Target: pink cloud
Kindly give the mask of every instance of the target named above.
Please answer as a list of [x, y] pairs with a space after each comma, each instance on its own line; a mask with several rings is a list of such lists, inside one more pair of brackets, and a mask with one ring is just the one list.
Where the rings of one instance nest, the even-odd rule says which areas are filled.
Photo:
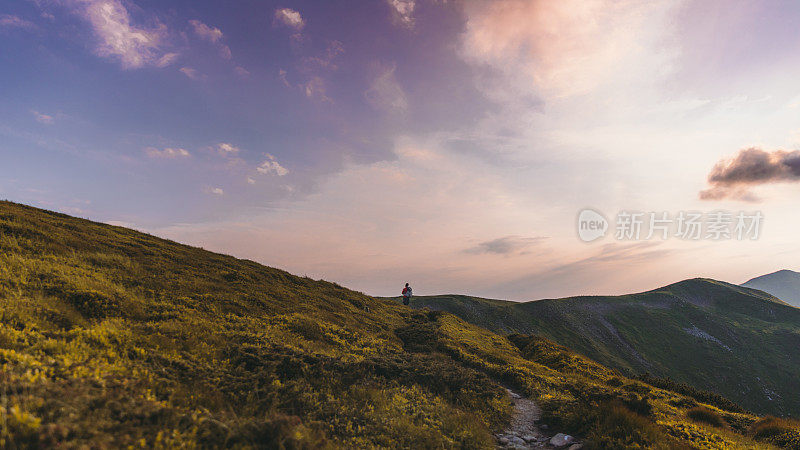
[[305, 21], [299, 12], [295, 10], [288, 8], [280, 8], [275, 10], [274, 17], [277, 22], [286, 26], [294, 29], [298, 31], [302, 30], [305, 25]]
[[498, 0], [490, 2], [466, 2], [467, 23], [464, 35], [462, 52], [466, 60], [475, 64], [491, 66], [513, 78], [521, 80], [521, 84], [553, 96], [565, 96], [586, 93], [620, 71], [620, 65], [626, 58], [637, 52], [650, 27], [650, 20], [659, 15], [666, 6], [644, 3], [607, 0], [563, 0], [557, 1]]
[[239, 153], [240, 149], [237, 147], [229, 143], [219, 143], [216, 147], [217, 152], [222, 156], [227, 157], [235, 155]]
[[178, 70], [189, 78], [193, 80], [202, 80], [204, 76], [200, 74], [196, 69], [189, 67], [183, 67]]
[[145, 152], [150, 158], [170, 159], [190, 157], [190, 153], [186, 150], [182, 148], [165, 148], [160, 150], [152, 147], [145, 148]]
[[414, 27], [414, 18], [413, 14], [416, 6], [415, 0], [386, 0], [391, 9], [392, 15], [396, 22], [403, 26], [410, 28]]
[[190, 20], [189, 22], [196, 36], [217, 46], [219, 51], [219, 55], [224, 59], [232, 59], [232, 53], [230, 47], [222, 43], [223, 36], [223, 32], [218, 28], [210, 26], [198, 20]]
[[249, 77], [250, 76], [250, 72], [246, 69], [240, 66], [236, 66], [234, 70], [236, 74], [243, 78]]
[[272, 154], [266, 154], [267, 158], [257, 169], [258, 172], [262, 174], [271, 174], [279, 176], [284, 176], [289, 173], [288, 169], [287, 169], [280, 164], [278, 162]]
[[48, 125], [52, 125], [54, 122], [54, 117], [51, 115], [41, 113], [37, 111], [32, 111], [33, 114], [37, 122]]
[[0, 28], [34, 29], [35, 25], [31, 22], [21, 18], [19, 16], [7, 14], [2, 14], [0, 17]]
[[408, 108], [408, 101], [407, 96], [395, 76], [396, 65], [379, 65], [377, 72], [371, 83], [369, 88], [364, 93], [367, 102], [376, 109], [391, 113], [404, 113]]
[[190, 20], [189, 22], [192, 26], [194, 33], [199, 37], [210, 42], [215, 43], [222, 39], [223, 35], [222, 31], [218, 28], [209, 26], [202, 22], [198, 20]]
[[162, 48], [165, 43], [167, 31], [166, 26], [160, 23], [154, 27], [148, 28], [140, 27], [132, 24], [130, 14], [121, 1], [117, 0], [67, 0], [66, 4], [70, 6], [73, 11], [89, 23], [98, 39], [95, 51], [98, 56], [117, 59], [125, 70], [149, 66], [164, 67], [174, 61], [176, 54], [172, 53], [166, 53]]

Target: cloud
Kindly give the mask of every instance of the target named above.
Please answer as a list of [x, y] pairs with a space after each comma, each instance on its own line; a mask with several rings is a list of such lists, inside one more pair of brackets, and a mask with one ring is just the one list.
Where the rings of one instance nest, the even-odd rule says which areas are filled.
[[275, 10], [274, 17], [275, 21], [298, 31], [302, 30], [305, 26], [305, 22], [301, 15], [298, 11], [288, 8], [280, 8]]
[[335, 59], [344, 52], [344, 45], [339, 41], [335, 40], [330, 42], [329, 42], [325, 50], [321, 55], [303, 58], [300, 70], [307, 72], [312, 72], [324, 69], [334, 71], [338, 69], [337, 65], [335, 63]]
[[183, 67], [178, 70], [188, 77], [193, 80], [202, 80], [203, 76], [195, 69], [190, 67]]
[[239, 153], [240, 149], [237, 147], [229, 143], [219, 143], [216, 147], [217, 152], [221, 155], [226, 157], [235, 155]]
[[644, 280], [651, 274], [659, 272], [659, 264], [664, 264], [662, 259], [675, 253], [675, 249], [663, 248], [662, 243], [650, 242], [641, 242], [630, 244], [611, 243], [603, 245], [595, 254], [575, 260], [545, 267], [542, 271], [525, 274], [515, 279], [505, 280], [500, 284], [490, 286], [489, 291], [506, 298], [531, 300], [533, 295], [546, 296], [583, 295], [591, 293], [598, 295], [598, 286], [602, 286], [612, 292], [619, 292], [618, 288], [608, 286], [619, 282], [618, 274], [623, 273], [635, 278], [641, 274]]
[[155, 66], [161, 68], [166, 67], [172, 64], [177, 58], [179, 56], [178, 53], [166, 53], [156, 61]]
[[181, 158], [190, 156], [190, 153], [186, 150], [182, 148], [165, 148], [162, 150], [153, 147], [149, 147], [145, 149], [145, 153], [151, 158], [170, 159]]
[[[521, 254], [504, 257], [496, 253], [473, 257], [465, 252], [465, 247], [483, 242], [470, 240], [473, 236], [520, 237], [523, 248], [532, 223], [543, 217], [550, 217], [550, 204], [540, 208], [529, 203], [530, 195], [509, 190], [507, 174], [474, 158], [465, 158], [433, 143], [406, 138], [398, 140], [395, 158], [366, 164], [347, 164], [343, 170], [327, 178], [313, 196], [303, 195], [302, 180], [291, 180], [299, 192], [292, 194], [282, 181], [295, 175], [294, 169], [285, 177], [252, 176], [256, 183], [236, 195], [236, 199], [249, 195], [262, 201], [265, 189], [286, 189], [286, 195], [298, 196], [292, 207], [258, 214], [242, 221], [229, 217], [231, 225], [192, 225], [159, 233], [182, 242], [202, 242], [207, 248], [222, 249], [231, 254], [273, 264], [278, 260], [284, 269], [337, 281], [374, 294], [394, 293], [393, 280], [408, 279], [425, 292], [470, 292], [476, 295], [489, 295], [488, 287], [549, 265], [553, 259], [571, 258], [557, 253], [546, 246], [548, 240], [519, 250]], [[411, 266], [400, 255], [417, 255]], [[478, 223], [478, 218], [489, 218], [491, 225]], [[248, 174], [244, 173], [236, 182], [243, 185]], [[562, 291], [576, 286], [561, 284]], [[486, 258], [492, 258], [492, 264], [486, 264]], [[550, 236], [551, 230], [541, 230]]]
[[287, 71], [283, 69], [279, 69], [278, 76], [282, 83], [287, 87], [291, 87], [291, 83], [289, 82], [287, 77], [288, 73]]
[[298, 88], [307, 98], [325, 102], [333, 103], [333, 100], [327, 96], [327, 88], [326, 75], [331, 72], [335, 71], [339, 68], [335, 63], [335, 59], [344, 52], [344, 48], [341, 42], [333, 40], [329, 42], [324, 52], [316, 56], [311, 56], [303, 57], [297, 67], [297, 71], [301, 80], [305, 80], [294, 85], [290, 82], [287, 70], [283, 69], [279, 69], [279, 79], [286, 87], [293, 88]]
[[481, 67], [488, 67], [505, 77], [497, 83], [500, 88], [518, 97], [521, 92], [530, 92], [551, 97], [563, 97], [587, 93], [603, 83], [625, 74], [620, 68], [623, 61], [636, 60], [653, 33], [663, 28], [651, 24], [668, 16], [662, 12], [675, 2], [638, 2], [607, 0], [495, 0], [490, 2], [476, 1], [464, 2], [467, 19], [462, 41], [462, 53], [466, 61]]
[[218, 46], [220, 56], [225, 59], [232, 59], [232, 53], [230, 47], [222, 43], [223, 36], [223, 32], [218, 28], [210, 26], [198, 20], [190, 20], [189, 22], [192, 27], [195, 34], [200, 38]]
[[524, 254], [529, 247], [547, 238], [541, 237], [528, 238], [519, 236], [507, 236], [488, 241], [482, 242], [475, 246], [465, 250], [466, 253], [475, 254], [497, 254], [501, 255]]
[[53, 116], [45, 114], [39, 112], [34, 110], [32, 112], [37, 122], [44, 124], [50, 125], [54, 123], [54, 120]]
[[174, 61], [175, 54], [166, 53], [162, 50], [167, 32], [166, 26], [159, 23], [149, 29], [133, 25], [128, 11], [119, 0], [67, 0], [66, 4], [72, 7], [73, 11], [89, 22], [99, 41], [94, 51], [98, 56], [117, 59], [124, 69], [133, 69], [149, 66], [164, 67]]
[[7, 14], [2, 14], [0, 17], [0, 28], [33, 29], [37, 27], [31, 22], [21, 18], [19, 16]]
[[273, 174], [279, 176], [283, 176], [288, 175], [289, 171], [276, 161], [275, 157], [271, 154], [267, 154], [267, 160], [257, 167], [257, 171], [262, 174]]
[[222, 31], [218, 28], [209, 26], [198, 20], [190, 20], [189, 22], [191, 25], [195, 34], [199, 37], [212, 43], [216, 43], [222, 39], [223, 35]]
[[232, 57], [232, 53], [230, 47], [226, 45], [222, 44], [219, 49], [220, 56], [224, 59], [230, 60]]
[[388, 5], [390, 6], [393, 18], [399, 24], [406, 27], [411, 28], [414, 26], [414, 19], [413, 15], [416, 5], [415, 0], [387, 0]]
[[388, 112], [405, 112], [408, 107], [408, 103], [407, 96], [395, 77], [395, 72], [396, 66], [394, 64], [385, 66], [379, 68], [378, 73], [372, 81], [369, 89], [364, 94], [367, 101], [374, 108]]
[[325, 102], [332, 102], [332, 99], [329, 98], [326, 93], [326, 84], [324, 79], [318, 76], [314, 76], [299, 86], [307, 98], [319, 100]]
[[244, 68], [240, 66], [236, 66], [234, 70], [236, 74], [243, 78], [246, 78], [250, 76], [250, 72]]
[[756, 147], [751, 147], [740, 151], [735, 157], [719, 161], [712, 169], [708, 177], [709, 189], [700, 192], [700, 198], [704, 200], [715, 200], [730, 199], [746, 201], [758, 201], [759, 199], [748, 190], [752, 187], [763, 184], [782, 182], [800, 182], [800, 151], [796, 150], [790, 152], [782, 150], [768, 152]]

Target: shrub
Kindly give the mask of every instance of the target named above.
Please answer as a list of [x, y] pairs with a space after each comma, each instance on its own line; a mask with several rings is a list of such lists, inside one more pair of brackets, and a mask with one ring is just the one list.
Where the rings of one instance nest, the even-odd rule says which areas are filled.
[[411, 323], [406, 326], [396, 329], [395, 334], [403, 343], [405, 350], [412, 352], [429, 352], [435, 349], [438, 345], [440, 334], [437, 323], [428, 321], [429, 315], [418, 315], [413, 318]]
[[653, 412], [653, 408], [646, 398], [641, 397], [637, 397], [629, 399], [625, 398], [621, 400], [625, 407], [631, 411], [644, 417], [648, 417], [652, 416]]
[[658, 378], [646, 372], [634, 378], [653, 386], [662, 389], [671, 391], [694, 399], [702, 403], [705, 403], [727, 411], [739, 413], [747, 412], [740, 406], [726, 398], [718, 394], [706, 391], [699, 390], [685, 383], [679, 383], [669, 378]]
[[109, 296], [97, 291], [88, 290], [86, 291], [74, 291], [67, 293], [67, 301], [86, 317], [90, 319], [99, 319], [116, 315], [120, 312], [120, 303], [118, 299]]
[[589, 448], [607, 449], [622, 448], [653, 447], [657, 445], [663, 445], [668, 448], [670, 440], [657, 426], [653, 421], [633, 412], [618, 402], [612, 401], [601, 405], [588, 415], [593, 419], [594, 424], [589, 431], [587, 437], [589, 441]]
[[716, 427], [727, 428], [728, 426], [727, 422], [716, 412], [708, 408], [701, 406], [697, 406], [687, 411], [687, 416], [694, 421], [708, 424]]
[[800, 421], [769, 416], [751, 425], [749, 432], [750, 435], [757, 439], [763, 440], [785, 448], [796, 449], [800, 449]]

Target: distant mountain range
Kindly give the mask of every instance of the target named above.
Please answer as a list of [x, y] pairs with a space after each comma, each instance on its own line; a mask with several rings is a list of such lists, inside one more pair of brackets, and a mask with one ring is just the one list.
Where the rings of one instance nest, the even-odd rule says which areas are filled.
[[456, 295], [414, 297], [412, 306], [449, 311], [470, 322], [500, 333], [538, 334], [581, 353], [603, 364], [631, 374], [648, 373], [721, 394], [756, 412], [800, 415], [800, 314], [800, 310], [765, 292], [709, 279], [691, 279], [648, 292], [619, 296], [588, 296], [543, 300], [520, 303]]
[[780, 270], [780, 271], [754, 278], [743, 284], [741, 286], [761, 290], [770, 294], [796, 307], [800, 307], [800, 273], [789, 270]]

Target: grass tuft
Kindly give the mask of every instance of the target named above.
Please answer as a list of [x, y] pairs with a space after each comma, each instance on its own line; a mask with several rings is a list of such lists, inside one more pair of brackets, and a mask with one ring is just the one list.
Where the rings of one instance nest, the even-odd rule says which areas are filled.
[[720, 414], [706, 407], [700, 406], [689, 409], [686, 414], [689, 418], [696, 422], [700, 422], [721, 428], [727, 428], [729, 425]]

